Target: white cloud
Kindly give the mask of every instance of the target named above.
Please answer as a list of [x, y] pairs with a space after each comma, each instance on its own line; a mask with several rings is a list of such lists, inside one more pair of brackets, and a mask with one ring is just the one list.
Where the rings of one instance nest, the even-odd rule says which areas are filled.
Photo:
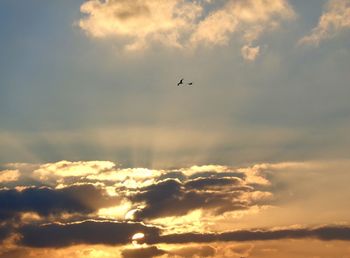
[[[284, 20], [291, 19], [295, 13], [286, 0], [227, 0], [220, 6], [208, 13], [204, 11], [208, 5], [213, 6], [212, 1], [156, 0], [133, 1], [121, 0], [108, 0], [104, 2], [97, 0], [88, 0], [81, 7], [81, 12], [87, 15], [79, 21], [79, 26], [91, 36], [98, 38], [116, 38], [123, 42], [125, 49], [132, 50], [144, 48], [155, 42], [171, 47], [186, 48], [192, 48], [201, 45], [211, 46], [216, 45], [226, 45], [234, 33], [246, 44], [249, 44], [258, 39], [262, 33], [276, 28]], [[257, 49], [251, 49], [249, 57], [257, 56]]]
[[257, 39], [263, 31], [269, 30], [278, 27], [281, 20], [291, 19], [294, 15], [294, 11], [286, 0], [273, 0], [269, 1], [263, 0], [258, 0], [236, 1], [230, 0], [223, 7], [211, 13], [203, 20], [199, 23], [196, 30], [192, 36], [191, 41], [196, 44], [206, 43], [226, 45], [230, 38], [231, 34], [236, 33], [240, 33], [244, 41], [251, 42]]
[[350, 0], [330, 0], [326, 5], [325, 10], [321, 17], [320, 17], [318, 25], [312, 30], [310, 34], [302, 38], [299, 42], [300, 45], [305, 44], [314, 45], [318, 46], [321, 41], [335, 37], [341, 31], [345, 29], [350, 29]]
[[128, 49], [139, 49], [147, 46], [149, 41], [156, 41], [176, 47], [180, 47], [180, 37], [189, 30], [194, 23], [195, 19], [199, 16], [202, 10], [200, 5], [182, 0], [143, 0], [132, 1], [124, 0], [109, 0], [102, 2], [98, 0], [90, 0], [81, 5], [81, 12], [88, 15], [79, 21], [79, 26], [90, 35], [97, 38], [116, 37], [123, 38], [127, 42], [125, 47]]
[[65, 161], [58, 161], [60, 162], [42, 164], [39, 168], [34, 171], [34, 175], [38, 176], [42, 180], [52, 177], [79, 177], [94, 174], [98, 174], [105, 171], [112, 169], [116, 165], [112, 162], [108, 161], [79, 161], [75, 162]]

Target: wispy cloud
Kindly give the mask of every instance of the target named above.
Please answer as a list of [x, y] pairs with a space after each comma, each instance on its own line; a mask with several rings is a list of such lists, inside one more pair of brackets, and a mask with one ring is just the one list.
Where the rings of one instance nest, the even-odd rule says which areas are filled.
[[254, 61], [258, 56], [260, 51], [260, 46], [254, 47], [248, 45], [244, 45], [241, 49], [241, 51], [242, 57], [246, 60], [250, 61]]
[[350, 28], [350, 0], [329, 0], [325, 7], [325, 9], [322, 15], [319, 20], [318, 25], [312, 30], [310, 34], [300, 39], [299, 44], [302, 45], [319, 45], [321, 41], [335, 37], [342, 31]]

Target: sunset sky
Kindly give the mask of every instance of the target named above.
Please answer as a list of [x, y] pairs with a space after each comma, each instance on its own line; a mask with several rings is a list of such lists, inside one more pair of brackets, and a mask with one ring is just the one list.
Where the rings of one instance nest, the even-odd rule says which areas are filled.
[[[69, 0], [51, 1], [29, 0], [0, 0], [0, 258], [153, 258], [249, 257], [256, 258], [350, 258], [350, 155], [350, 0]], [[183, 77], [184, 85], [176, 86]]]

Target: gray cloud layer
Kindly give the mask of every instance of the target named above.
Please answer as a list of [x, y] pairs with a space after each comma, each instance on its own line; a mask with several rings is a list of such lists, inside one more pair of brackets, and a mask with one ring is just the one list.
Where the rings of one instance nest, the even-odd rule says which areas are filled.
[[98, 244], [113, 245], [126, 244], [131, 242], [131, 237], [138, 232], [144, 232], [145, 236], [146, 237], [154, 241], [154, 238], [159, 235], [160, 231], [158, 228], [144, 225], [140, 223], [117, 222], [103, 221], [86, 221], [78, 223], [62, 224], [32, 225], [27, 225], [20, 228], [19, 232], [22, 236], [20, 243], [21, 245], [33, 247], [62, 247], [77, 244]]
[[225, 241], [256, 241], [288, 239], [297, 239], [312, 238], [322, 240], [342, 240], [346, 241], [350, 240], [350, 227], [324, 226], [325, 227], [313, 228], [287, 229], [279, 230], [245, 230], [221, 233], [219, 234], [206, 234], [194, 233], [176, 234], [160, 236], [157, 242], [166, 243], [171, 243], [175, 244], [184, 243], [203, 243]]
[[20, 242], [21, 245], [32, 247], [62, 247], [77, 244], [94, 244], [117, 245], [130, 243], [132, 235], [138, 232], [143, 232], [145, 235], [144, 242], [151, 244], [165, 243], [170, 244], [199, 243], [224, 242], [263, 241], [287, 239], [305, 239], [309, 238], [327, 241], [332, 240], [337, 240], [350, 241], [350, 227], [334, 226], [326, 226], [315, 228], [283, 229], [279, 230], [244, 230], [221, 233], [188, 233], [161, 235], [161, 229], [150, 226], [146, 226], [140, 223], [133, 223], [97, 221], [86, 221], [77, 223], [65, 224], [31, 225], [21, 227], [18, 232], [22, 235]]
[[119, 198], [114, 198], [107, 196], [104, 189], [87, 184], [75, 185], [59, 189], [55, 189], [44, 187], [30, 187], [22, 190], [10, 189], [4, 189], [0, 190], [0, 220], [5, 220], [13, 218], [23, 212], [34, 212], [42, 216], [55, 215], [65, 213], [73, 213], [88, 214], [93, 212], [102, 207], [110, 206], [119, 202]]

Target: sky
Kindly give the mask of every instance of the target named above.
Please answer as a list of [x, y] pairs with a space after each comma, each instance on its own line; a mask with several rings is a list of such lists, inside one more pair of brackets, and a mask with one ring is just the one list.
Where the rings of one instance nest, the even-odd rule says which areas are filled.
[[350, 216], [348, 183], [350, 179], [350, 139], [348, 133], [350, 129], [350, 0], [111, 0], [41, 1], [0, 0], [0, 258], [48, 257], [189, 258], [204, 257], [309, 258], [350, 257]]

